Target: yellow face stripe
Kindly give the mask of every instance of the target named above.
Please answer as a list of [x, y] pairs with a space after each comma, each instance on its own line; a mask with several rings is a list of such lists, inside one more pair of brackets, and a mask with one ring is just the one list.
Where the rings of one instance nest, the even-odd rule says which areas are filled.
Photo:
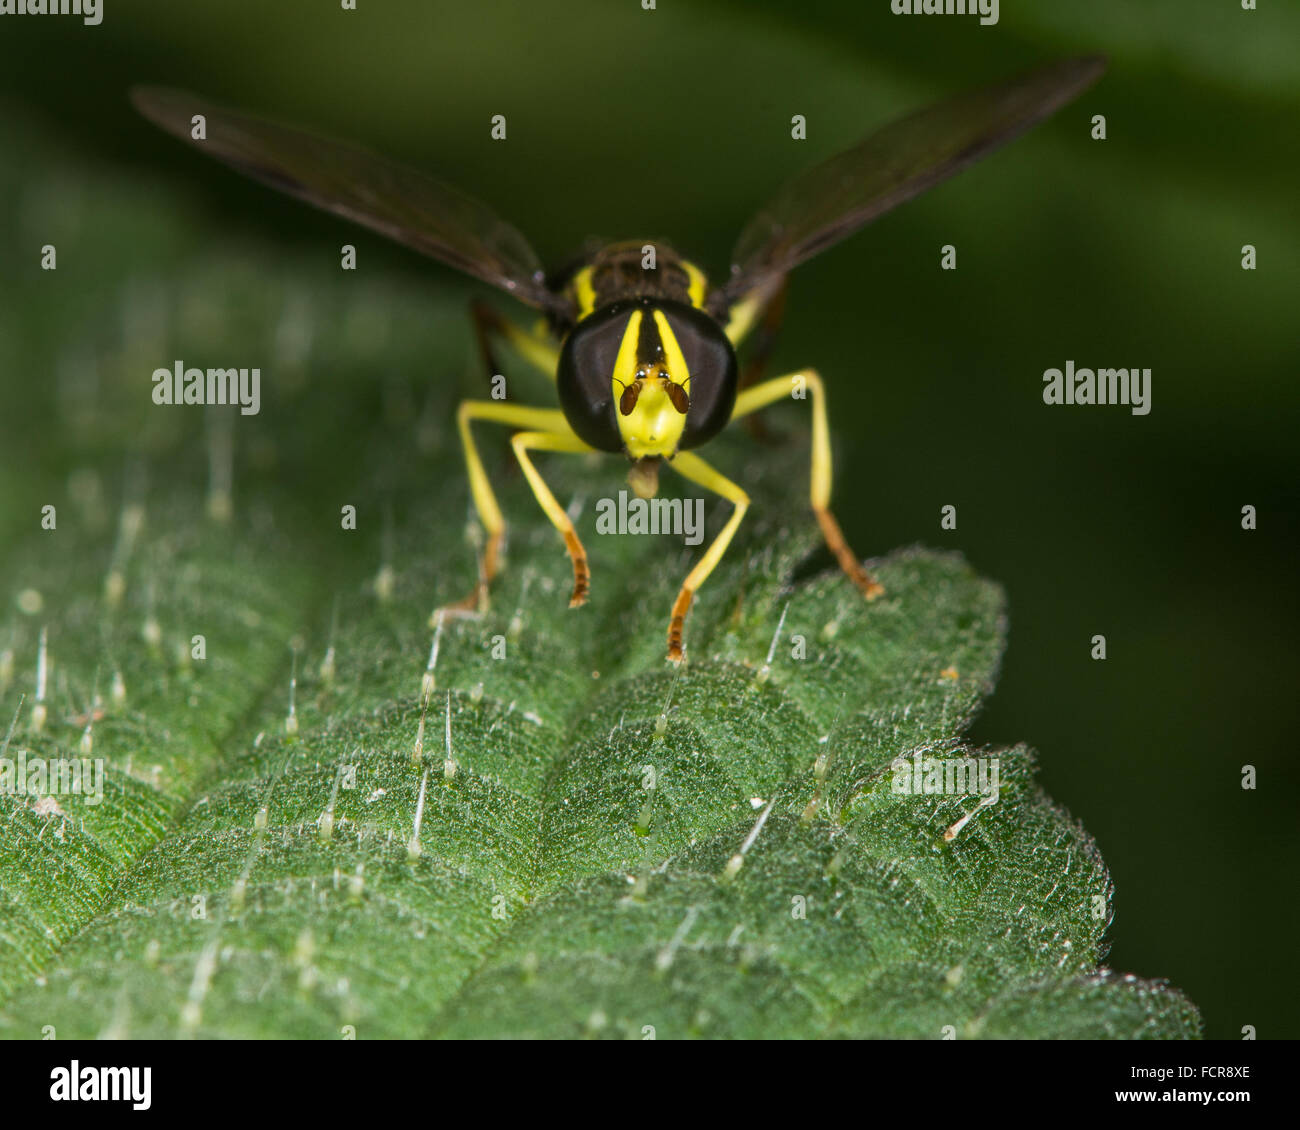
[[[661, 312], [653, 311], [655, 328], [659, 331], [664, 351], [664, 364], [644, 362], [638, 356], [644, 313], [635, 309], [630, 318], [619, 348], [611, 378], [611, 388], [620, 435], [628, 454], [634, 458], [675, 455], [684, 430], [687, 417], [674, 406], [668, 394], [664, 377], [683, 384], [688, 377], [682, 353]], [[625, 389], [640, 379], [640, 387], [633, 410], [624, 416], [620, 403]]]
[[674, 382], [683, 386], [689, 394], [690, 373], [686, 362], [676, 338], [665, 315], [660, 310], [654, 310], [653, 314], [656, 327], [658, 328], [663, 349], [668, 375]]
[[612, 390], [614, 399], [617, 404], [625, 387], [632, 384], [636, 380], [637, 360], [637, 346], [643, 314], [641, 310], [635, 310], [630, 317], [617, 354], [612, 377]]

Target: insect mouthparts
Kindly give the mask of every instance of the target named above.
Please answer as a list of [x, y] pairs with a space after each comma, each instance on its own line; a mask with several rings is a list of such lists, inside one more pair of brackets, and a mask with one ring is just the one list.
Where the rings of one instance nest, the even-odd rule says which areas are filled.
[[635, 461], [629, 471], [628, 482], [635, 494], [641, 499], [653, 499], [657, 495], [659, 475], [660, 458], [656, 456], [642, 458]]

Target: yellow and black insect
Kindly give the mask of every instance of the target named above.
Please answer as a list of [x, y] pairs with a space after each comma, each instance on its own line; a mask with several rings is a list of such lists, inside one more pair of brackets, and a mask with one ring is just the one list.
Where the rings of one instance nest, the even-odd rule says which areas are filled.
[[732, 516], [685, 579], [671, 610], [667, 656], [680, 662], [684, 621], [693, 597], [723, 556], [750, 504], [747, 493], [694, 452], [725, 427], [803, 388], [810, 394], [812, 413], [811, 505], [822, 532], [843, 570], [869, 600], [883, 592], [850, 549], [830, 511], [831, 457], [824, 385], [813, 368], [754, 384], [755, 362], [740, 373], [735, 349], [749, 336], [769, 338], [783, 302], [785, 277], [791, 269], [879, 216], [967, 166], [1060, 108], [1100, 77], [1105, 60], [1085, 57], [1055, 64], [1002, 84], [942, 102], [897, 121], [791, 181], [742, 229], [727, 278], [713, 286], [698, 267], [659, 243], [650, 268], [640, 241], [601, 248], [563, 271], [547, 275], [526, 239], [484, 205], [435, 180], [357, 148], [214, 106], [182, 92], [147, 87], [132, 92], [136, 107], [155, 123], [243, 173], [328, 211], [353, 220], [506, 291], [545, 314], [539, 326], [525, 331], [475, 302], [475, 329], [491, 370], [491, 340], [502, 337], [555, 381], [559, 408], [528, 407], [494, 400], [466, 400], [457, 411], [472, 495], [487, 534], [478, 589], [468, 603], [482, 605], [499, 564], [505, 524], [470, 430], [473, 421], [489, 421], [519, 429], [510, 442], [532, 490], [564, 540], [575, 576], [570, 606], [584, 603], [590, 582], [586, 554], [571, 521], [535, 468], [530, 451], [622, 453], [631, 463], [629, 483], [642, 498], [655, 495], [662, 463], [734, 504]]

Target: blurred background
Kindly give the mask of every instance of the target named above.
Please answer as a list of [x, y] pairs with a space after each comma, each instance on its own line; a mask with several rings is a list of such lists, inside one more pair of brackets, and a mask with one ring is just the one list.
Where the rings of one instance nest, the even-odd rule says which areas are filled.
[[[292, 251], [336, 264], [339, 243], [356, 243], [368, 269], [410, 287], [486, 292], [445, 269], [240, 179], [136, 119], [125, 98], [133, 82], [166, 83], [362, 143], [450, 179], [518, 224], [550, 262], [568, 256], [587, 236], [665, 239], [718, 274], [745, 219], [783, 180], [903, 112], [1064, 55], [1106, 52], [1112, 65], [1100, 84], [1046, 125], [796, 271], [772, 373], [815, 364], [829, 382], [837, 453], [837, 510], [851, 543], [869, 557], [912, 542], [959, 549], [1009, 593], [1010, 641], [999, 686], [972, 735], [981, 743], [1029, 742], [1040, 751], [1042, 784], [1096, 836], [1117, 885], [1112, 966], [1180, 985], [1202, 1009], [1213, 1038], [1300, 1036], [1289, 960], [1295, 949], [1296, 771], [1296, 364], [1300, 348], [1300, 6], [1265, 0], [1252, 12], [1233, 0], [1102, 0], [1003, 5], [995, 27], [968, 17], [893, 16], [888, 1], [665, 0], [649, 12], [636, 0], [517, 2], [260, 3], [253, 0], [104, 0], [103, 24], [89, 28], [73, 17], [4, 17], [0, 24], [0, 111], [11, 134], [42, 140], [7, 152], [9, 162], [58, 160], [65, 193], [5, 202], [58, 218], [107, 169], [192, 211], [194, 254], [233, 239], [254, 258]], [[1041, 373], [1065, 364], [1152, 369], [1152, 411], [1044, 406]], [[95, 317], [40, 304], [36, 252], [0, 272], [4, 305], [25, 318]], [[23, 385], [54, 378], [5, 365], [0, 341], [0, 435], [39, 434], [41, 422], [22, 418]], [[102, 235], [106, 253], [130, 257], [148, 229]], [[39, 474], [40, 450], [28, 444], [23, 468], [4, 461], [8, 481]], [[0, 483], [0, 534], [17, 529], [14, 493]], [[489, 140], [491, 115], [507, 116], [508, 141]], [[790, 140], [791, 115], [806, 116], [807, 141]], [[956, 246], [958, 270], [940, 270], [942, 245]], [[942, 506], [957, 506], [957, 530], [940, 529]], [[1240, 788], [1243, 765], [1257, 767], [1258, 790]], [[1107, 660], [1089, 658], [1095, 634], [1107, 636]], [[1106, 140], [1090, 138], [1092, 115], [1106, 116]], [[17, 176], [48, 184], [49, 169], [31, 166]], [[1258, 530], [1241, 529], [1244, 505], [1258, 510]], [[1241, 269], [1244, 244], [1257, 248], [1257, 270]]]

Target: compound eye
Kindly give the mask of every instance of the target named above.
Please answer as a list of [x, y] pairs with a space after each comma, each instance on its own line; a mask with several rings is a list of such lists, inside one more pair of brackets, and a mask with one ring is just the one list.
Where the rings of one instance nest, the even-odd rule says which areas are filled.
[[628, 413], [635, 405], [639, 388], [629, 403], [628, 396], [637, 385], [625, 387], [616, 407], [612, 379], [618, 354], [631, 314], [630, 305], [623, 303], [616, 303], [593, 314], [573, 328], [562, 346], [556, 378], [560, 405], [570, 426], [583, 441], [599, 451], [622, 452], [623, 442], [617, 423], [616, 410]]
[[687, 416], [680, 446], [684, 450], [700, 446], [721, 431], [729, 421], [735, 400], [738, 376], [735, 353], [722, 328], [708, 315], [691, 307], [664, 304], [664, 313], [683, 355], [690, 377], [689, 389], [677, 386], [668, 389], [675, 407]]

